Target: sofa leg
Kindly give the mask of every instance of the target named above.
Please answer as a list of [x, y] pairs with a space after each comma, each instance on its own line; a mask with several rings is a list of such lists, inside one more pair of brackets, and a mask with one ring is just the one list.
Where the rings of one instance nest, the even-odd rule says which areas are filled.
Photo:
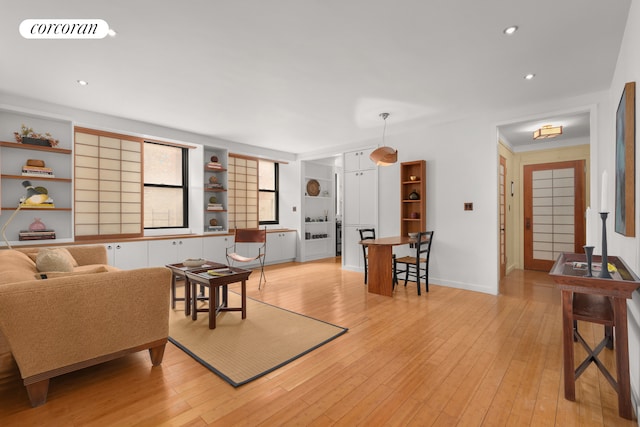
[[149, 348], [149, 350], [151, 361], [153, 366], [157, 366], [161, 364], [162, 362], [165, 349], [166, 343], [155, 347]]
[[33, 407], [37, 407], [42, 405], [46, 403], [48, 391], [49, 383], [50, 379], [45, 379], [31, 384], [25, 385], [32, 408]]

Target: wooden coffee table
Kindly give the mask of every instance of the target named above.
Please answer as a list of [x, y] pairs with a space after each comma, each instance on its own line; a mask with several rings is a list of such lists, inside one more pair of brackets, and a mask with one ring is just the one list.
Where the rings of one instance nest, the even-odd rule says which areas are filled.
[[[186, 276], [186, 271], [193, 271], [205, 269], [214, 269], [227, 267], [223, 264], [211, 261], [206, 261], [203, 265], [196, 267], [186, 267], [183, 263], [167, 264], [166, 267], [172, 270], [171, 295], [171, 305], [172, 309], [175, 309], [176, 301], [185, 301], [185, 316], [189, 316], [191, 313], [191, 287]], [[185, 297], [183, 298], [176, 297], [176, 277], [182, 277], [185, 281]], [[208, 299], [203, 295], [200, 297], [195, 297], [199, 299]], [[194, 296], [196, 295], [194, 291]]]
[[[209, 329], [215, 329], [217, 313], [225, 311], [241, 311], [242, 315], [242, 319], [246, 319], [246, 281], [251, 273], [251, 270], [247, 270], [235, 267], [229, 267], [223, 265], [217, 268], [207, 268], [186, 271], [187, 287], [190, 283], [192, 288], [191, 292], [195, 295], [197, 284], [201, 285], [209, 288], [209, 300], [207, 309], [199, 309], [197, 306], [197, 298], [191, 298], [192, 304], [191, 314], [193, 320], [197, 320], [197, 312], [209, 312]], [[241, 282], [241, 307], [228, 307], [228, 284]], [[213, 270], [215, 271], [211, 274], [207, 272]], [[222, 297], [219, 295], [222, 290]]]

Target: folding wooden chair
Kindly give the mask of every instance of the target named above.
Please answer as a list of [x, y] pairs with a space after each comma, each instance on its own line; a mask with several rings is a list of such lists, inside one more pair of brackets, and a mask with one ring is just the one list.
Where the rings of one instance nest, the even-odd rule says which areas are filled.
[[[234, 244], [226, 249], [226, 253], [227, 263], [232, 266], [237, 262], [242, 263], [249, 263], [258, 260], [261, 271], [259, 282], [259, 290], [261, 287], [262, 279], [266, 284], [266, 278], [264, 274], [264, 264], [266, 249], [266, 228], [262, 229], [235, 229], [235, 235]], [[238, 254], [239, 250], [243, 253], [248, 255]]]

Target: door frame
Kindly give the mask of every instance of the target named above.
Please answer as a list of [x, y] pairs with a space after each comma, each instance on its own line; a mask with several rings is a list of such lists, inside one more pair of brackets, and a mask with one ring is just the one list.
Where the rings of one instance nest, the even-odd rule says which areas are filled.
[[531, 191], [532, 183], [532, 175], [533, 171], [566, 168], [574, 168], [575, 172], [574, 176], [575, 180], [574, 185], [575, 191], [574, 214], [574, 253], [582, 253], [585, 242], [585, 199], [586, 163], [584, 159], [578, 159], [565, 161], [523, 165], [523, 237], [524, 269], [528, 269], [546, 271], [550, 270], [555, 260], [537, 260], [533, 258], [533, 248], [532, 244], [533, 234], [533, 226], [527, 228], [528, 220], [531, 224], [531, 216], [533, 208], [533, 203]]

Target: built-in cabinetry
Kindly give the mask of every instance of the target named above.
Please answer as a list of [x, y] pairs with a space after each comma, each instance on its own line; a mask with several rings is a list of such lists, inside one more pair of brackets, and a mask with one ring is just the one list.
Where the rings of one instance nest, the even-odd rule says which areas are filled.
[[115, 242], [103, 244], [107, 250], [108, 264], [125, 270], [145, 267], [150, 266], [148, 256], [148, 242], [144, 241], [132, 241], [130, 242]]
[[152, 240], [148, 242], [148, 264], [151, 266], [160, 266], [179, 262], [189, 258], [197, 259], [198, 258], [203, 258], [203, 243], [201, 238], [175, 238], [164, 240]]
[[296, 257], [296, 250], [297, 246], [296, 241], [297, 234], [295, 230], [280, 230], [282, 231], [267, 232], [267, 243], [265, 259], [265, 263], [268, 264], [293, 261]]
[[335, 256], [335, 189], [334, 166], [306, 160], [302, 165], [303, 173], [302, 191], [303, 195], [303, 223], [301, 240], [302, 244], [301, 251], [301, 260], [306, 261]]
[[368, 157], [374, 148], [370, 148], [344, 153], [344, 188], [343, 219], [342, 223], [343, 239], [342, 262], [346, 269], [360, 270], [364, 267], [359, 233], [359, 228], [372, 228], [377, 229], [378, 215], [378, 178], [376, 166]]
[[407, 233], [426, 231], [426, 163], [423, 159], [417, 161], [405, 162], [401, 163], [400, 170], [400, 185], [401, 223], [400, 225], [401, 235], [407, 235]]
[[[45, 188], [55, 207], [22, 207], [7, 227], [5, 234], [11, 245], [41, 243], [43, 241], [19, 241], [19, 230], [27, 230], [37, 217], [47, 228], [55, 231], [56, 240], [47, 239], [46, 243], [54, 244], [73, 240], [72, 202], [73, 198], [72, 169], [72, 121], [33, 114], [0, 109], [0, 223], [4, 224], [18, 207], [21, 197], [25, 196], [27, 191], [22, 183], [27, 180], [35, 187]], [[13, 132], [20, 132], [23, 124], [38, 134], [50, 133], [53, 138], [60, 141], [56, 147], [16, 143]], [[51, 169], [51, 174], [47, 176], [23, 176], [23, 168], [29, 159], [44, 161], [45, 167]]]
[[228, 231], [228, 196], [227, 192], [228, 188], [227, 169], [227, 151], [219, 148], [205, 147], [204, 152], [204, 209], [205, 213], [204, 218], [204, 233], [220, 233]]
[[220, 235], [218, 236], [207, 236], [202, 239], [203, 245], [203, 258], [212, 261], [218, 262], [223, 264], [227, 264], [226, 257], [226, 248], [232, 246], [234, 241], [234, 235]]

